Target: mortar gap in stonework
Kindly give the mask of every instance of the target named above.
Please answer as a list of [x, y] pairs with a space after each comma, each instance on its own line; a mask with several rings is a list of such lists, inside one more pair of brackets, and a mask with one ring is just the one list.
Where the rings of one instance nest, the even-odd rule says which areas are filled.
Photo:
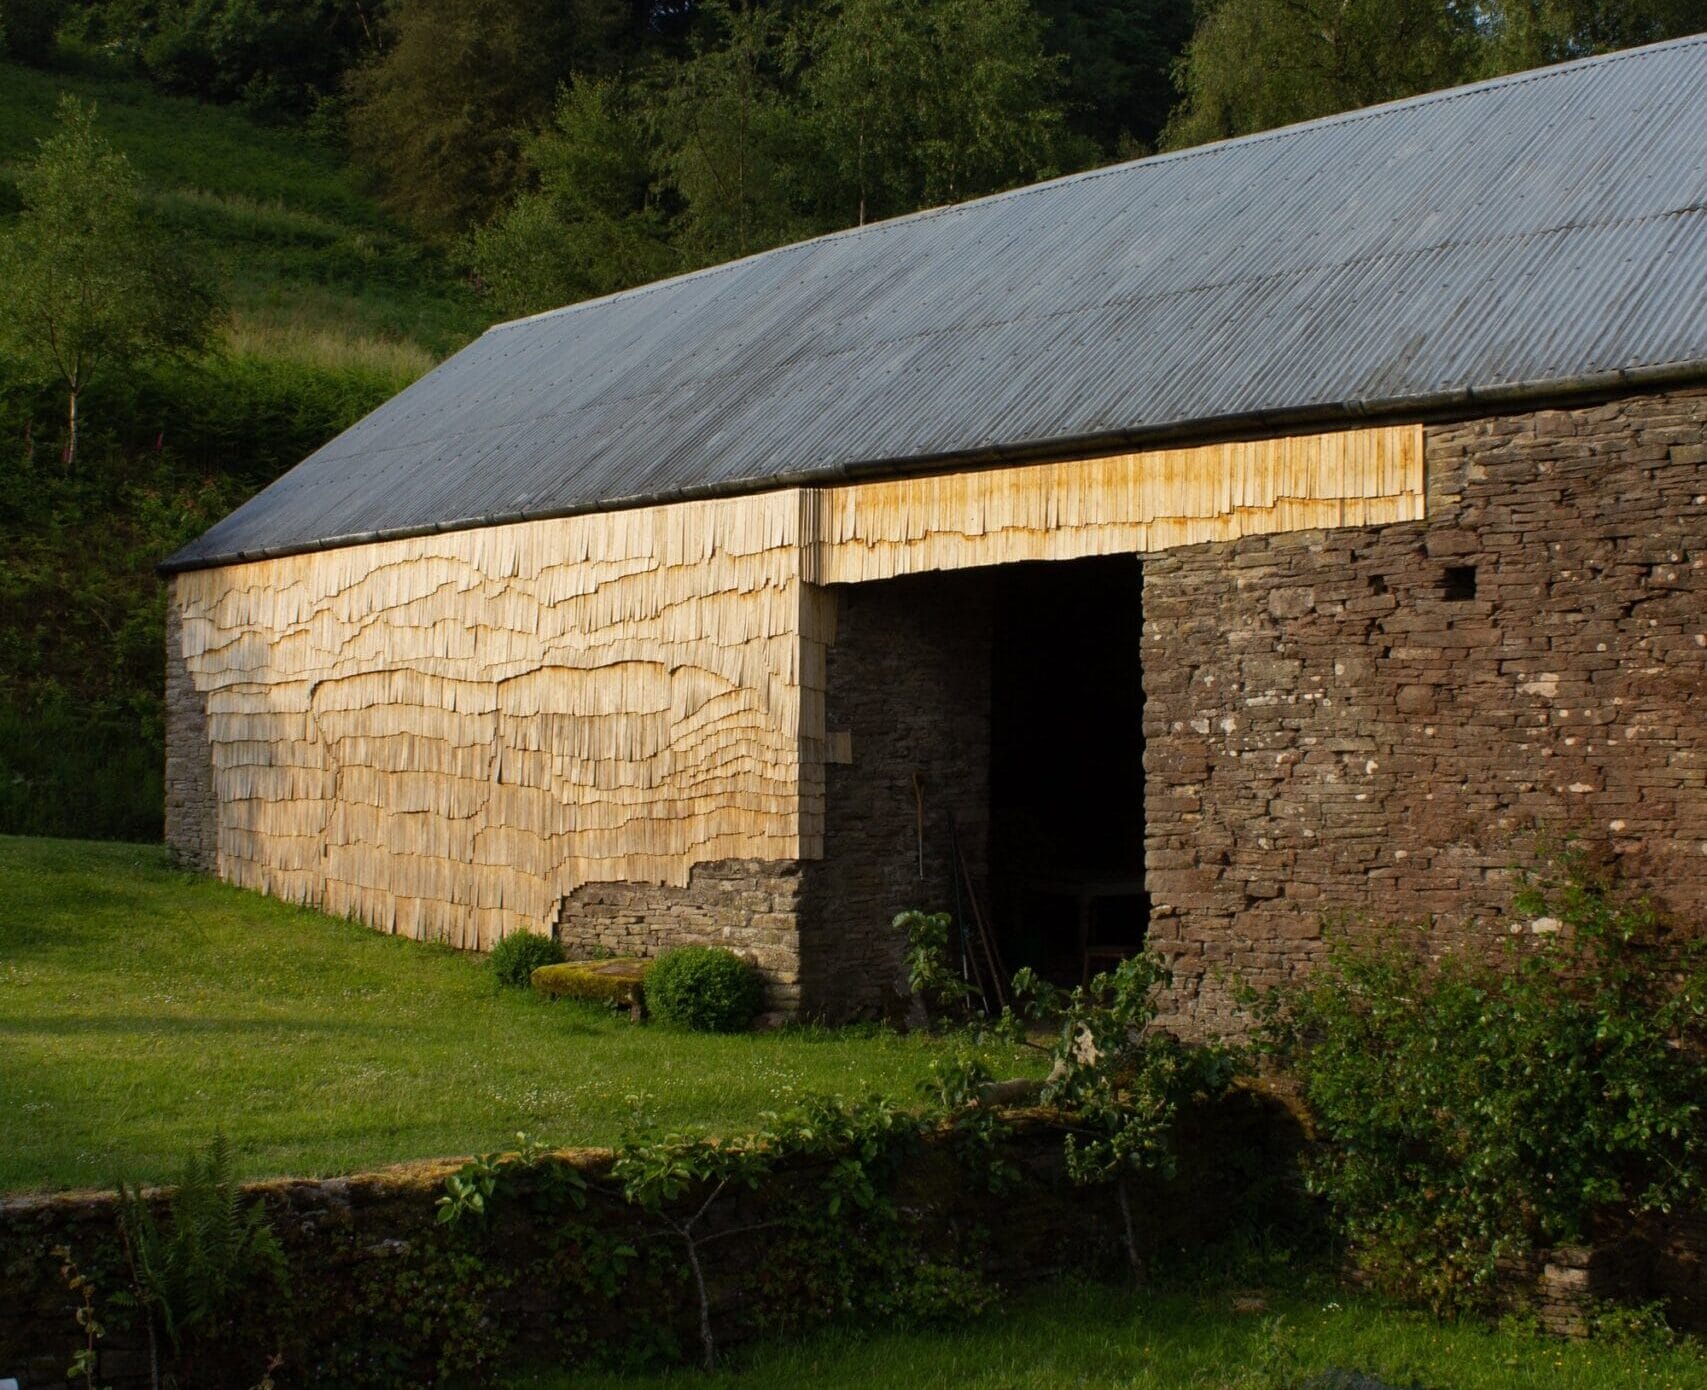
[[1444, 572], [1443, 596], [1446, 601], [1456, 602], [1473, 601], [1477, 595], [1477, 575], [1476, 566], [1448, 566]]
[[1369, 576], [1368, 585], [1371, 594], [1376, 596], [1385, 595], [1390, 591], [1384, 576], [1377, 574]]

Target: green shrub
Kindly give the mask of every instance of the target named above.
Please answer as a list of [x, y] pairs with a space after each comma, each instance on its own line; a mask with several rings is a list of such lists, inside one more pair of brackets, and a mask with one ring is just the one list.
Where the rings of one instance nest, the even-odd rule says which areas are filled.
[[529, 986], [533, 971], [539, 967], [563, 962], [564, 953], [559, 943], [552, 938], [521, 929], [504, 937], [494, 946], [488, 962], [500, 986], [523, 988]]
[[661, 1021], [679, 1024], [701, 1031], [732, 1032], [746, 1028], [760, 1009], [763, 996], [763, 984], [754, 968], [727, 949], [712, 947], [685, 947], [663, 952], [647, 972], [644, 984], [648, 1008]]
[[1428, 953], [1421, 941], [1361, 947], [1336, 942], [1325, 965], [1300, 986], [1264, 997], [1261, 1027], [1269, 1046], [1295, 1070], [1323, 1141], [1311, 1182], [1329, 1201], [1362, 1266], [1387, 1289], [1448, 1311], [1489, 1302], [1499, 1260], [1586, 1238], [1602, 1212], [1660, 1210], [1700, 1196], [1707, 1148], [1707, 959], [1700, 941], [1678, 940], [1646, 901], [1628, 894], [1583, 854], [1563, 856], [1551, 881], [1518, 895], [1505, 960]]

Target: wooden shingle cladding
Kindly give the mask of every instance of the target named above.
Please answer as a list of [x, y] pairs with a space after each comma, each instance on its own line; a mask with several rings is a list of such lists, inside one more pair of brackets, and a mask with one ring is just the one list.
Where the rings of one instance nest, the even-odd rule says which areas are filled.
[[1425, 501], [1420, 426], [1402, 425], [665, 505], [360, 545], [176, 575], [176, 653], [206, 714], [220, 876], [403, 934], [482, 949], [512, 929], [544, 930], [572, 890], [588, 882], [686, 883], [696, 863], [811, 860], [823, 855], [824, 656], [835, 635], [830, 585], [1018, 561], [1146, 551], [1268, 533], [1420, 519]]

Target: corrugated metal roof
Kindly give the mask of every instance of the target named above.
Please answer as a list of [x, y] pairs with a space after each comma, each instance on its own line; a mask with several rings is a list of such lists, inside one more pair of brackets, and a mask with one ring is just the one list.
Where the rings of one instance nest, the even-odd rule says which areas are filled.
[[1055, 452], [1192, 432], [1329, 419], [1632, 380], [1679, 378], [1707, 370], [1707, 35], [1529, 73], [1076, 176], [807, 242], [495, 328], [321, 449], [166, 563], [174, 570], [400, 535], [1006, 455]]

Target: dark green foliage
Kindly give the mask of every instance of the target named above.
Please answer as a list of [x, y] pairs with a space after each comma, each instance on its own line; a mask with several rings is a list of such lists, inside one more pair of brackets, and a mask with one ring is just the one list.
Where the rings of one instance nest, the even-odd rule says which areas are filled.
[[[477, 327], [471, 294], [450, 284], [444, 262], [408, 239], [356, 194], [327, 151], [245, 119], [77, 70], [49, 75], [9, 64], [0, 69], [0, 163], [19, 170], [54, 133], [55, 92], [64, 88], [99, 106], [98, 132], [132, 171], [139, 239], [222, 274], [234, 310], [216, 349], [191, 356], [164, 356], [95, 374], [81, 393], [82, 439], [74, 465], [63, 465], [66, 401], [51, 384], [28, 384], [14, 367], [0, 377], [0, 832], [156, 840], [160, 834], [164, 595], [153, 564], [389, 396]], [[0, 238], [23, 205], [13, 181], [0, 173]]]
[[436, 231], [460, 231], [489, 213], [514, 188], [520, 167], [519, 136], [525, 127], [539, 123], [549, 110], [557, 85], [572, 73], [597, 62], [615, 32], [617, 16], [604, 0], [402, 0], [387, 17], [387, 44], [381, 56], [351, 74], [349, 133], [352, 152], [378, 183], [391, 207], [419, 226]]
[[1163, 132], [1163, 145], [1176, 148], [1265, 129], [1447, 87], [1480, 78], [1695, 32], [1707, 19], [1699, 0], [1498, 0], [1478, 7], [1426, 0], [1209, 0], [1174, 75], [1182, 97]]
[[1178, 80], [1183, 97], [1164, 131], [1163, 144], [1177, 148], [1304, 120], [1448, 86], [1465, 79], [1474, 69], [1478, 51], [1477, 13], [1473, 8], [1421, 0], [1216, 0], [1208, 6], [1180, 61]]
[[803, 24], [799, 42], [810, 56], [799, 81], [823, 149], [819, 157], [836, 177], [824, 193], [828, 222], [843, 225], [978, 196], [1095, 162], [1095, 147], [1069, 139], [1060, 103], [1063, 65], [1044, 50], [1044, 24], [1027, 0], [942, 0], [934, 5], [896, 4], [889, 0], [841, 0], [824, 8], [817, 23]]
[[260, 1202], [243, 1203], [231, 1171], [229, 1147], [218, 1135], [203, 1152], [190, 1154], [170, 1199], [170, 1221], [164, 1229], [157, 1221], [152, 1204], [137, 1190], [120, 1183], [121, 1225], [136, 1299], [151, 1324], [156, 1320], [177, 1353], [189, 1342], [230, 1332], [229, 1320], [245, 1296], [254, 1294], [264, 1283], [276, 1294], [287, 1290], [284, 1256]]
[[471, 262], [487, 294], [502, 312], [518, 316], [609, 293], [661, 277], [684, 266], [682, 255], [670, 242], [668, 221], [655, 195], [651, 141], [637, 91], [614, 81], [583, 79], [561, 93], [551, 123], [524, 146], [524, 156], [537, 184], [487, 225], [476, 230], [471, 243]]
[[278, 120], [302, 120], [339, 88], [344, 72], [371, 51], [378, 39], [377, 21], [383, 7], [368, 0], [99, 0], [83, 5], [70, 29], [78, 47], [118, 60], [145, 75], [160, 89], [218, 103], [241, 102], [255, 114]]
[[689, 946], [663, 952], [647, 972], [644, 984], [648, 1009], [661, 1021], [709, 1032], [735, 1032], [747, 1028], [763, 1003], [763, 985], [754, 967], [724, 948]]
[[528, 988], [533, 971], [538, 967], [557, 964], [565, 960], [561, 944], [551, 937], [518, 929], [498, 941], [489, 954], [488, 965], [500, 987]]
[[1707, 952], [1700, 941], [1673, 935], [1645, 900], [1631, 896], [1583, 853], [1574, 851], [1516, 901], [1511, 949], [1503, 960], [1430, 952], [1422, 938], [1364, 946], [1336, 942], [1326, 965], [1300, 987], [1264, 998], [1261, 1013], [1267, 1043], [1296, 1073], [1324, 1141], [1312, 1181], [1331, 1203], [1360, 1261], [1381, 1284], [1445, 1310], [1487, 1302], [1499, 1260], [1586, 1237], [1598, 1212], [1665, 1209], [1700, 1195], [1707, 1152]]
[[1488, 74], [1511, 72], [1698, 32], [1707, 26], [1707, 7], [1699, 0], [1502, 0], [1490, 6], [1486, 15], [1483, 69]]
[[1192, 32], [1196, 10], [1191, 0], [1037, 0], [1036, 9], [1048, 20], [1047, 47], [1064, 58], [1062, 96], [1068, 127], [1107, 154], [1125, 157], [1153, 149], [1177, 96], [1171, 69]]
[[0, 53], [31, 65], [42, 66], [54, 57], [57, 33], [70, 11], [69, 0], [0, 0]]

